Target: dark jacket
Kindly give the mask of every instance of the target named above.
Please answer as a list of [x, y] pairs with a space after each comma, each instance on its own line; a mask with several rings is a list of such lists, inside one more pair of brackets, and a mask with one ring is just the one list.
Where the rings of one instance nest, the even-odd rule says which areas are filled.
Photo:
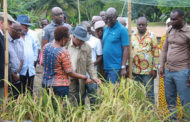
[[[4, 73], [5, 59], [5, 48], [4, 37], [0, 32], [0, 80], [3, 79], [4, 79]], [[0, 87], [3, 87], [3, 81], [0, 81]]]

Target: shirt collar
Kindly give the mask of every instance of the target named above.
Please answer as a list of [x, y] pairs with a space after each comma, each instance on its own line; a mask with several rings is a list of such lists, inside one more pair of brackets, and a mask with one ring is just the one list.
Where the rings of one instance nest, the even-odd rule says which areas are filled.
[[8, 32], [8, 37], [9, 41], [14, 43], [14, 41], [12, 37], [11, 37], [9, 33]]
[[73, 43], [72, 38], [71, 41], [71, 47], [79, 49], [81, 48], [79, 46], [75, 46]]
[[[143, 35], [141, 39], [142, 39], [149, 35], [150, 34], [147, 30], [144, 35]], [[139, 37], [138, 32], [137, 30], [135, 33], [135, 36], [139, 38], [140, 40], [140, 35]]]
[[[53, 22], [55, 21], [51, 21], [51, 23], [53, 26], [57, 26], [59, 25]], [[63, 25], [64, 25], [63, 21], [62, 24]]]
[[179, 29], [183, 31], [188, 31], [188, 26], [186, 22], [184, 26], [182, 27], [184, 28]]
[[4, 37], [4, 34], [2, 30], [0, 28], [0, 32]]
[[118, 20], [117, 20], [114, 26], [110, 28], [110, 27], [108, 28], [112, 29], [116, 28], [119, 23]]

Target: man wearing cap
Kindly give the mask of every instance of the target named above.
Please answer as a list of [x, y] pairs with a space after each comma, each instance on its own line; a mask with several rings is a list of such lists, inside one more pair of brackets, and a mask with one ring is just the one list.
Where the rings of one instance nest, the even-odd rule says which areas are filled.
[[35, 73], [35, 69], [34, 64], [36, 60], [37, 62], [38, 52], [38, 40], [35, 39], [38, 39], [33, 37], [35, 36], [31, 34], [34, 34], [29, 31], [29, 26], [31, 26], [31, 24], [29, 20], [29, 17], [25, 15], [20, 15], [18, 16], [17, 17], [17, 21], [20, 22], [20, 23], [22, 27], [22, 31], [20, 40], [23, 41], [24, 45], [24, 61], [23, 66], [20, 72], [20, 77], [21, 83], [23, 90], [24, 93], [25, 91], [25, 87], [32, 93], [33, 88], [33, 84]]
[[[91, 79], [98, 83], [100, 81], [97, 77], [97, 73], [94, 67], [94, 65], [92, 61], [91, 47], [86, 43], [84, 43], [90, 39], [88, 38], [90, 38], [86, 28], [80, 25], [71, 30], [72, 35], [73, 33], [72, 39], [66, 48], [69, 52], [71, 55], [71, 59], [73, 66], [73, 68], [74, 72], [85, 75], [87, 71]], [[75, 101], [75, 97], [77, 100], [79, 104], [80, 100], [79, 96], [83, 97], [82, 98], [82, 104], [84, 104], [85, 92], [85, 82], [81, 80], [72, 78], [69, 90], [69, 95], [71, 99], [71, 101]]]
[[63, 10], [59, 7], [55, 7], [53, 8], [52, 9], [51, 14], [52, 14], [51, 16], [53, 20], [52, 21], [51, 23], [46, 26], [43, 30], [42, 41], [42, 47], [49, 42], [52, 42], [54, 39], [54, 31], [58, 26], [63, 25], [61, 26], [66, 26], [70, 31], [72, 27], [68, 24], [64, 23], [64, 15]]
[[124, 76], [126, 75], [126, 62], [128, 58], [128, 54], [129, 38], [127, 29], [123, 26], [117, 21], [117, 12], [115, 8], [108, 8], [105, 15], [106, 15], [106, 22], [108, 26], [106, 27], [105, 28], [103, 34], [103, 53], [104, 71], [106, 76], [106, 80], [109, 81], [113, 82], [111, 83], [116, 83], [116, 81], [119, 81], [119, 77], [117, 77], [121, 75]]
[[101, 40], [102, 44], [103, 44], [102, 40], [103, 36], [103, 30], [105, 26], [105, 22], [101, 20], [96, 22], [95, 21], [94, 27], [96, 36]]
[[[102, 20], [95, 22], [94, 26], [95, 32], [96, 37], [100, 39], [102, 45], [103, 47], [103, 40], [102, 42], [103, 34], [103, 30], [105, 26], [105, 22]], [[97, 70], [101, 75], [102, 76], [105, 78], [105, 74], [103, 70], [103, 61], [102, 59], [98, 66]]]
[[[82, 26], [86, 27], [90, 37], [88, 41], [86, 43], [90, 45], [92, 54], [92, 60], [94, 64], [96, 70], [97, 70], [97, 66], [101, 63], [102, 59], [103, 52], [102, 51], [102, 45], [100, 40], [94, 36], [92, 35], [90, 23], [87, 21], [83, 21], [82, 24]], [[92, 83], [90, 84], [86, 84], [86, 92], [88, 93], [89, 97], [90, 103], [95, 103], [96, 99], [97, 88], [98, 88], [96, 83]], [[88, 72], [87, 75], [88, 76], [89, 76]]]
[[[1, 80], [4, 79], [4, 74], [5, 58], [5, 49], [4, 34], [4, 13], [2, 12], [0, 12], [0, 104], [1, 104], [4, 94], [4, 82]], [[9, 27], [11, 24], [15, 22], [15, 21], [9, 14], [7, 15], [8, 21], [9, 26], [8, 24]], [[9, 80], [11, 83], [11, 77], [9, 72]]]

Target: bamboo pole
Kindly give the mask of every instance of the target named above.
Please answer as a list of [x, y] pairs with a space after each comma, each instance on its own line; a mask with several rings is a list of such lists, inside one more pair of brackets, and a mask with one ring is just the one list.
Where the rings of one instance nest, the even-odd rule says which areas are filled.
[[131, 0], [128, 0], [128, 24], [129, 38], [130, 42], [129, 49], [129, 54], [130, 58], [129, 59], [129, 78], [132, 78], [132, 48], [131, 35], [132, 37], [131, 32], [132, 25], [131, 20]]
[[81, 22], [81, 18], [80, 11], [80, 2], [81, 1], [77, 0], [78, 4], [78, 14], [79, 18], [78, 16], [79, 21], [78, 19], [80, 25]]
[[125, 0], [122, 10], [122, 11], [120, 15], [122, 17], [124, 12], [125, 6], [126, 8], [127, 2], [129, 0]]
[[[7, 82], [8, 80], [8, 66], [9, 62], [8, 47], [8, 28], [7, 13], [7, 0], [3, 0], [3, 4], [4, 16], [4, 27], [5, 41], [5, 67], [4, 78]], [[8, 85], [5, 81], [4, 84], [4, 100], [3, 109], [5, 112], [6, 108], [6, 103], [8, 95]]]

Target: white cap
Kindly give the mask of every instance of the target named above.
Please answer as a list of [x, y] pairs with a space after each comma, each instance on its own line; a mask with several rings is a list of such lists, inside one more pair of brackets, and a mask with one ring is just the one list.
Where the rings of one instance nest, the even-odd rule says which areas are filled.
[[94, 28], [95, 29], [96, 29], [100, 28], [105, 27], [105, 22], [101, 20], [96, 22], [95, 21]]
[[170, 22], [170, 18], [169, 18], [166, 20], [166, 24], [168, 24]]
[[102, 18], [101, 16], [93, 16], [92, 19], [93, 24], [94, 23], [103, 19]]

